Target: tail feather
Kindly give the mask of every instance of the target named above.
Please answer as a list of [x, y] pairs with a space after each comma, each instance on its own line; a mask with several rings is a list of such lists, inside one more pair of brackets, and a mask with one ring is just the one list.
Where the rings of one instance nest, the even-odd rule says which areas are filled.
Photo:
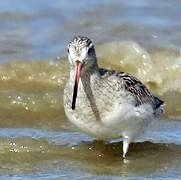
[[158, 116], [164, 113], [165, 109], [164, 111], [164, 105], [165, 107], [164, 101], [163, 101], [158, 98], [154, 96], [155, 104], [154, 110], [155, 109], [154, 115], [157, 116]]

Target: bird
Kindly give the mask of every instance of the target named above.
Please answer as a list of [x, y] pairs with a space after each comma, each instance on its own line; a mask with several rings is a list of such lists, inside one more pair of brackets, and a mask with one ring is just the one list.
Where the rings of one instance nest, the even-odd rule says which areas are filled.
[[123, 142], [123, 159], [125, 159], [129, 148], [130, 143], [134, 142], [138, 138], [142, 136], [150, 123], [159, 116], [164, 113], [164, 102], [160, 99], [152, 94], [144, 84], [134, 76], [124, 72], [106, 69], [99, 67], [93, 43], [88, 37], [79, 35], [73, 38], [68, 44], [67, 54], [70, 65], [70, 74], [69, 79], [64, 89], [64, 94], [63, 96], [65, 113], [68, 118], [80, 131], [89, 135], [98, 140], [110, 141], [122, 138]]

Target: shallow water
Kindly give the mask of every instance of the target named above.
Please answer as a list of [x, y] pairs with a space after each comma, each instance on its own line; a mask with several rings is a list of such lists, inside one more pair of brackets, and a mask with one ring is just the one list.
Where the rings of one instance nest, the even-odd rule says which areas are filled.
[[[0, 179], [106, 179], [181, 179], [181, 71], [181, 41], [180, 8], [181, 2], [176, 0], [150, 0], [146, 1], [138, 0], [133, 2], [121, 1], [98, 1], [94, 0], [90, 2], [81, 0], [76, 1], [38, 0], [40, 1], [30, 0], [26, 3], [22, 0], [2, 0], [0, 4], [0, 21], [1, 25], [0, 50], [0, 165]], [[94, 42], [100, 65], [111, 69], [115, 69], [133, 74], [144, 82], [152, 92], [164, 100], [166, 104], [166, 113], [158, 120], [153, 122], [144, 136], [131, 145], [126, 161], [122, 161], [122, 144], [121, 140], [108, 143], [98, 141], [80, 132], [71, 124], [67, 120], [64, 113], [62, 97], [64, 87], [69, 75], [69, 68], [66, 56], [66, 44], [76, 34], [88, 35]]]

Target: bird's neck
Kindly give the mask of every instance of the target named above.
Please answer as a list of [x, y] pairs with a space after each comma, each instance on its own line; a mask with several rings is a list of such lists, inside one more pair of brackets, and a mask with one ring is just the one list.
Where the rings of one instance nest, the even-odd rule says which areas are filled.
[[99, 67], [96, 61], [95, 63], [88, 68], [83, 72], [82, 77], [87, 76], [98, 75], [99, 71]]

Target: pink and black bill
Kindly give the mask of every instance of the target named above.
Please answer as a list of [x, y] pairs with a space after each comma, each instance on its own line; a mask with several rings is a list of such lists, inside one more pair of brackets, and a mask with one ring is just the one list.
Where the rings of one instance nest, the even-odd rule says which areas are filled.
[[78, 90], [79, 80], [81, 76], [82, 65], [80, 61], [76, 61], [76, 65], [75, 76], [75, 80], [73, 92], [72, 106], [72, 110], [75, 110], [76, 102], [77, 94]]

